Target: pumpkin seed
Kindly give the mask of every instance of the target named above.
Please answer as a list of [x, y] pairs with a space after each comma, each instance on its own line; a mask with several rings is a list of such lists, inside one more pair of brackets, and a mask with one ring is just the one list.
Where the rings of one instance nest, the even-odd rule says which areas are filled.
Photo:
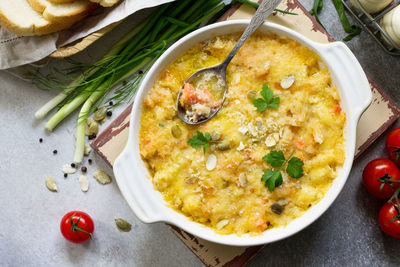
[[295, 76], [293, 75], [289, 75], [291, 76], [288, 76], [283, 79], [282, 80], [280, 84], [283, 89], [287, 89], [291, 87], [295, 81]]
[[84, 151], [84, 156], [89, 156], [89, 155], [92, 150], [92, 149], [89, 145], [85, 144]]
[[216, 224], [216, 228], [219, 230], [220, 230], [226, 226], [229, 222], [229, 221], [228, 219], [224, 219], [220, 221]]
[[125, 220], [121, 218], [118, 218], [116, 219], [115, 220], [116, 225], [121, 231], [128, 232], [131, 230], [131, 224]]
[[80, 186], [80, 187], [83, 192], [87, 192], [89, 187], [89, 181], [87, 176], [85, 175], [80, 175], [80, 177], [78, 179]]
[[198, 179], [195, 175], [192, 175], [190, 176], [186, 178], [185, 177], [185, 182], [188, 184], [192, 184], [196, 182]]
[[215, 142], [219, 140], [221, 138], [221, 134], [218, 132], [213, 131], [210, 136], [211, 136], [211, 141]]
[[93, 174], [93, 177], [100, 183], [104, 185], [107, 184], [111, 183], [111, 179], [104, 171], [100, 170], [99, 170], [97, 171]]
[[284, 206], [281, 205], [277, 203], [275, 203], [271, 205], [271, 210], [275, 213], [279, 215], [284, 211]]
[[221, 151], [224, 151], [230, 149], [230, 141], [229, 139], [225, 139], [223, 140], [217, 145], [217, 149]]
[[262, 121], [257, 120], [256, 123], [257, 129], [261, 131], [263, 129], [263, 125]]
[[62, 171], [63, 173], [67, 174], [71, 174], [75, 173], [77, 169], [74, 167], [73, 167], [69, 164], [65, 164], [64, 166], [63, 164]]
[[217, 159], [215, 155], [214, 154], [210, 154], [207, 159], [206, 166], [207, 170], [211, 171], [212, 170], [216, 167]]
[[98, 109], [94, 114], [94, 119], [97, 121], [101, 121], [105, 119], [107, 111], [107, 108], [106, 107], [102, 107]]
[[89, 118], [86, 120], [85, 135], [89, 136], [98, 133], [98, 125], [96, 121], [91, 118]]
[[250, 90], [249, 92], [248, 90], [247, 97], [250, 101], [251, 100], [255, 99], [257, 95], [257, 91], [253, 90]]
[[49, 176], [45, 178], [45, 183], [47, 188], [51, 191], [56, 192], [58, 191], [57, 187], [55, 183], [55, 181], [51, 176], [50, 178]]
[[247, 177], [245, 173], [240, 173], [239, 176], [238, 180], [239, 180], [240, 185], [243, 187], [247, 185]]
[[[276, 135], [275, 134], [271, 134], [269, 135], [268, 135], [265, 141], [265, 143], [267, 147], [271, 147], [275, 146], [277, 142], [276, 137]], [[278, 137], [279, 139], [279, 134]]]
[[171, 133], [173, 136], [173, 137], [178, 139], [179, 138], [182, 136], [182, 131], [178, 125], [176, 124], [172, 126], [171, 129]]

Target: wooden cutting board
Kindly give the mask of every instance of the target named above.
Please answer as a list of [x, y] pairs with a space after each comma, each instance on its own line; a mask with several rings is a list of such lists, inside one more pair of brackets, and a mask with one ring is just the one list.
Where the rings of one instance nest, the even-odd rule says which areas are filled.
[[[357, 130], [357, 138], [356, 153], [355, 157], [357, 157], [370, 145], [399, 117], [400, 111], [396, 105], [374, 82], [370, 80], [371, 87], [373, 94], [373, 102], [360, 119]], [[177, 236], [207, 266], [242, 266], [260, 250], [264, 246], [244, 247], [233, 247], [215, 244], [198, 238], [172, 225], [167, 225]], [[91, 145], [98, 154], [112, 167], [115, 160], [122, 151], [126, 144], [128, 137], [130, 116], [132, 105], [130, 105], [93, 141]], [[284, 10], [297, 13], [297, 16], [280, 14], [282, 13], [273, 14], [268, 21], [283, 25], [301, 33], [311, 39], [318, 42], [325, 43], [334, 41], [314, 19], [309, 14], [301, 4], [296, 0], [283, 0], [278, 8]], [[251, 18], [255, 11], [255, 9], [248, 6], [237, 4], [225, 13], [220, 20], [227, 20]]]

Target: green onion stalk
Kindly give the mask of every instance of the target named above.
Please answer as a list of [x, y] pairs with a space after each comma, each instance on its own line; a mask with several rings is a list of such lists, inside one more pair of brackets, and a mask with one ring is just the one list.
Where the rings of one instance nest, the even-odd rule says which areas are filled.
[[[127, 98], [132, 99], [142, 79], [151, 65], [166, 49], [171, 43], [197, 28], [205, 21], [211, 23], [236, 1], [247, 4], [252, 3], [246, 0], [236, 0], [227, 5], [219, 0], [199, 0], [194, 2], [189, 0], [179, 0], [161, 6], [145, 20], [128, 33], [118, 42], [98, 61], [89, 67], [80, 75], [66, 85], [55, 81], [50, 81], [40, 77], [36, 80], [49, 87], [62, 88], [61, 92], [39, 109], [34, 115], [38, 118], [43, 118], [51, 111], [58, 107], [58, 111], [49, 119], [45, 126], [48, 131], [53, 131], [58, 124], [79, 107], [82, 106], [79, 113], [76, 130], [76, 145], [74, 157], [74, 162], [79, 164], [83, 160], [85, 141], [85, 130], [87, 117], [94, 112], [99, 105], [104, 102], [106, 97], [114, 87], [126, 80], [132, 80], [128, 84], [116, 89], [113, 96], [108, 100], [114, 100], [118, 104]], [[288, 14], [294, 14], [289, 12], [276, 10]], [[253, 2], [252, 6], [258, 7]]]
[[[203, 22], [227, 6], [218, 0], [201, 0], [193, 3], [189, 0], [183, 0], [163, 5], [159, 8], [148, 18], [136, 27], [109, 50], [107, 54], [67, 85], [62, 87], [63, 91], [49, 101], [34, 114], [38, 118], [43, 118], [56, 107], [60, 107], [58, 111], [49, 119], [45, 126], [46, 130], [53, 131], [58, 124], [81, 105], [76, 130], [76, 145], [74, 157], [74, 162], [81, 163], [84, 155], [86, 119], [96, 108], [113, 87], [134, 76], [143, 77], [145, 73], [137, 72], [143, 68], [161, 55], [172, 42], [198, 27]], [[133, 90], [131, 94], [119, 91], [123, 97], [133, 94], [140, 83], [136, 82], [127, 90]], [[117, 95], [112, 99], [118, 99]]]

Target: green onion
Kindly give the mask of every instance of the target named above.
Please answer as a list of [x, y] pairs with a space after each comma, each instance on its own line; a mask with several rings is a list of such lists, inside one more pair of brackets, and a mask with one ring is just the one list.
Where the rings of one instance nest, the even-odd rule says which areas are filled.
[[321, 22], [318, 16], [319, 12], [322, 10], [323, 6], [323, 0], [314, 0], [313, 9], [310, 10], [309, 13], [314, 16], [317, 22], [325, 29], [325, 28]]
[[[343, 37], [343, 41], [349, 41], [354, 37], [360, 34], [361, 32], [361, 28], [355, 25], [351, 25], [346, 16], [344, 6], [342, 1], [340, 0], [332, 0], [344, 30], [348, 34], [344, 39]], [[323, 0], [314, 0], [313, 10], [312, 8], [309, 12], [309, 13], [314, 16], [317, 22], [325, 29], [318, 17], [319, 12], [322, 10], [323, 6]]]
[[[58, 111], [50, 118], [44, 127], [49, 131], [53, 131], [61, 121], [74, 111], [81, 106], [76, 129], [76, 144], [74, 162], [82, 163], [85, 141], [85, 123], [89, 115], [93, 113], [101, 104], [105, 102], [108, 95], [114, 87], [126, 80], [130, 81], [115, 89], [113, 96], [109, 97], [107, 101], [113, 101], [114, 105], [110, 109], [124, 101], [131, 100], [144, 76], [151, 65], [166, 49], [171, 43], [198, 27], [205, 22], [212, 23], [236, 1], [258, 7], [258, 5], [250, 1], [236, 0], [227, 5], [219, 0], [199, 0], [195, 1], [185, 0], [180, 0], [160, 6], [157, 10], [114, 45], [103, 58], [88, 67], [83, 73], [66, 84], [64, 80], [58, 79], [52, 79], [52, 76], [45, 76], [38, 74], [33, 80], [38, 84], [50, 88], [59, 88], [63, 90], [35, 113], [36, 118], [42, 118], [55, 108], [59, 107]], [[286, 14], [295, 14], [286, 11], [276, 10]], [[83, 67], [83, 64], [77, 63], [76, 67]]]
[[354, 37], [360, 34], [361, 32], [361, 28], [355, 25], [351, 25], [348, 20], [345, 13], [344, 6], [341, 0], [333, 0], [333, 2], [338, 14], [344, 29], [346, 33], [350, 33], [344, 39], [343, 37], [343, 41], [349, 41]]

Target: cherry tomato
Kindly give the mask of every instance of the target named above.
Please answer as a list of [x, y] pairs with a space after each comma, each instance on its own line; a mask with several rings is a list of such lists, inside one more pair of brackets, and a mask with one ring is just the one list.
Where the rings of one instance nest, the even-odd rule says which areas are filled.
[[386, 202], [382, 207], [379, 213], [378, 221], [381, 228], [385, 233], [391, 236], [396, 238], [400, 238], [400, 213], [398, 204], [395, 203], [397, 202]]
[[369, 192], [376, 197], [381, 198], [390, 198], [394, 194], [395, 190], [399, 187], [400, 177], [400, 171], [397, 167], [391, 160], [384, 158], [378, 158], [368, 163], [364, 169], [362, 176], [364, 185]]
[[60, 228], [61, 232], [66, 239], [72, 242], [77, 243], [82, 243], [86, 241], [92, 237], [94, 230], [94, 225], [93, 221], [90, 216], [86, 213], [81, 211], [71, 211], [63, 216], [61, 221]]
[[391, 131], [388, 136], [386, 140], [386, 150], [388, 155], [395, 163], [400, 165], [400, 127]]

